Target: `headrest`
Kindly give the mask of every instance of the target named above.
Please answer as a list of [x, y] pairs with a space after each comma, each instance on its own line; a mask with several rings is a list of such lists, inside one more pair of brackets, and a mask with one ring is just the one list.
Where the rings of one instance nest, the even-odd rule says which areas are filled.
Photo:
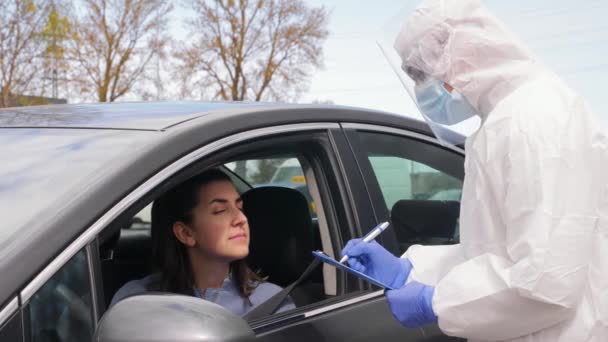
[[252, 189], [242, 195], [244, 212], [248, 219], [250, 230], [250, 251], [248, 259], [248, 264], [254, 271], [261, 270], [262, 275], [269, 276], [269, 281], [284, 287], [296, 280], [312, 260], [313, 238], [313, 228], [309, 208], [309, 204], [303, 195], [296, 190], [282, 187], [261, 187]]
[[107, 230], [102, 231], [99, 236], [100, 245], [100, 249], [104, 251], [107, 250], [111, 250], [115, 248], [120, 238], [121, 234], [121, 229], [116, 229], [113, 231], [109, 230], [105, 229]]
[[430, 239], [441, 239], [450, 240], [454, 238], [457, 228], [460, 209], [460, 203], [456, 201], [418, 200], [401, 200], [395, 203], [391, 211], [391, 220], [399, 241], [402, 242], [413, 242], [422, 241]]

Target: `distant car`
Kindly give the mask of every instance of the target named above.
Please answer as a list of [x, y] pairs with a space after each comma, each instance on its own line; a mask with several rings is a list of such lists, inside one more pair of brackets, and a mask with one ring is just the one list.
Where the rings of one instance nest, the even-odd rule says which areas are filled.
[[270, 184], [279, 184], [290, 187], [294, 188], [301, 185], [306, 183], [302, 168], [302, 167], [296, 158], [290, 158], [286, 160], [278, 167], [270, 181]]
[[[99, 340], [142, 341], [143, 336], [168, 341], [191, 332], [197, 336], [216, 336], [217, 340], [296, 341], [450, 341], [435, 325], [413, 330], [404, 328], [390, 314], [382, 289], [326, 265], [299, 279], [312, 260], [311, 252], [318, 249], [336, 257], [349, 239], [361, 236], [377, 224], [397, 216], [400, 207], [409, 212], [376, 240], [397, 255], [412, 237], [420, 238], [437, 233], [416, 228], [424, 226], [426, 214], [442, 236], [454, 234], [453, 216], [428, 215], [429, 208], [444, 209], [441, 202], [415, 200], [416, 193], [428, 193], [429, 184], [462, 184], [464, 153], [460, 147], [447, 148], [439, 144], [425, 123], [394, 114], [339, 106], [248, 103], [174, 103], [126, 103], [27, 107], [0, 109], [0, 207], [3, 213], [0, 234], [0, 341], [90, 341], [96, 329], [114, 335], [98, 335]], [[290, 294], [298, 308], [246, 320], [228, 314], [225, 309], [184, 296], [134, 296], [108, 309], [109, 300], [123, 283], [150, 274], [150, 205], [159, 195], [195, 174], [211, 167], [219, 167], [232, 177], [244, 199], [257, 192], [257, 210], [245, 203], [245, 211], [251, 226], [250, 265], [283, 288], [295, 284]], [[281, 190], [253, 187], [229, 168], [235, 161], [286, 158], [268, 185], [284, 185]], [[435, 172], [431, 178], [419, 178], [420, 164]], [[293, 172], [292, 160], [298, 160], [304, 173]], [[306, 209], [306, 195], [315, 205], [316, 213]], [[246, 331], [241, 339], [234, 339], [236, 331]], [[406, 229], [410, 219], [410, 234], [398, 234]], [[398, 169], [385, 166], [404, 165]], [[399, 191], [389, 191], [394, 184]]]

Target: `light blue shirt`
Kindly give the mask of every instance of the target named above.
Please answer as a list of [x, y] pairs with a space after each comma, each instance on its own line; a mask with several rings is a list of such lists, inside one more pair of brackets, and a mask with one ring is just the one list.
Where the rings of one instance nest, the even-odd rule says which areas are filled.
[[[237, 315], [241, 317], [282, 290], [282, 288], [274, 284], [267, 282], [262, 282], [254, 289], [249, 298], [250, 304], [246, 298], [242, 297], [234, 281], [227, 277], [220, 288], [209, 288], [204, 291], [194, 290], [195, 296], [222, 306]], [[154, 273], [141, 279], [130, 281], [120, 288], [114, 296], [111, 302], [110, 306], [127, 297], [137, 294], [148, 292], [149, 285], [160, 281], [160, 273]], [[287, 297], [283, 303], [276, 311], [277, 313], [290, 310], [296, 307], [291, 298]]]

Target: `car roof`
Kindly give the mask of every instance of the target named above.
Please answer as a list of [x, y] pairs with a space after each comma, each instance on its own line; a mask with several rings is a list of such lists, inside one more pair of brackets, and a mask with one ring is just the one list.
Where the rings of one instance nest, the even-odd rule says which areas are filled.
[[264, 106], [269, 108], [277, 104], [253, 102], [122, 102], [120, 103], [71, 104], [7, 108], [0, 110], [0, 127], [76, 128], [125, 129], [150, 130], [161, 130], [198, 117], [214, 111], [237, 107], [248, 108]]
[[73, 105], [15, 108], [0, 110], [0, 155], [8, 156], [9, 162], [0, 164], [0, 206], [5, 214], [0, 227], [0, 274], [8, 275], [0, 285], [0, 304], [8, 299], [15, 290], [22, 286], [96, 219], [144, 181], [188, 152], [227, 136], [259, 128], [282, 125], [325, 122], [374, 124], [414, 131], [433, 136], [426, 123], [400, 115], [364, 109], [329, 105], [307, 105], [248, 103], [218, 103], [164, 102], [160, 103], [142, 103]]

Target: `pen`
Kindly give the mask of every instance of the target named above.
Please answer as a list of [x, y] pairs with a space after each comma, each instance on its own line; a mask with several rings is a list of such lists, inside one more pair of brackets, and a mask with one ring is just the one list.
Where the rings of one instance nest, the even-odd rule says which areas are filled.
[[[384, 222], [379, 224], [367, 234], [365, 236], [362, 241], [366, 243], [373, 240], [379, 235], [389, 226], [389, 222]], [[341, 258], [339, 262], [342, 264], [348, 260], [348, 256], [346, 255]]]

